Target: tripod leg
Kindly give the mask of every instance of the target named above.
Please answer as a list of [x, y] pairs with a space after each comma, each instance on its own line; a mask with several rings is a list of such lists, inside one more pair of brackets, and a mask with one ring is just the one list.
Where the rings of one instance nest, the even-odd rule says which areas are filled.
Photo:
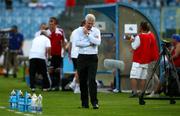
[[171, 98], [170, 99], [170, 104], [176, 104], [176, 103], [175, 99]]
[[155, 73], [160, 63], [161, 58], [160, 56], [154, 67], [149, 79], [144, 89], [143, 90], [143, 91], [140, 96], [141, 97], [143, 97], [148, 86], [153, 77], [153, 76]]
[[[149, 84], [153, 77], [153, 76], [157, 69], [160, 63], [161, 58], [160, 56], [154, 67], [149, 79], [147, 83], [140, 96], [139, 97], [139, 105], [145, 105], [144, 97], [145, 93], [146, 90]], [[162, 54], [162, 53], [161, 52], [161, 54]]]
[[145, 105], [145, 102], [142, 95], [141, 97], [140, 95], [139, 100], [139, 105]]

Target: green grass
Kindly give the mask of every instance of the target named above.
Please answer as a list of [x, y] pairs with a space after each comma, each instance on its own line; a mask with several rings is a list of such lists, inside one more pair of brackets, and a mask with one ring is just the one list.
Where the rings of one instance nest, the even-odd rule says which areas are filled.
[[[138, 104], [138, 98], [128, 98], [128, 94], [124, 93], [120, 93], [116, 94], [112, 93], [98, 93], [98, 97], [99, 101], [100, 109], [96, 110], [93, 110], [91, 106], [89, 109], [82, 109], [78, 108], [80, 105], [80, 95], [78, 94], [74, 94], [71, 92], [61, 92], [63, 91], [55, 92], [42, 92], [38, 89], [37, 94], [42, 94], [43, 98], [43, 112], [40, 116], [179, 116], [180, 114], [180, 101], [177, 100], [175, 105], [170, 105], [168, 100], [163, 101], [157, 100], [146, 100], [146, 105], [143, 106]], [[25, 83], [22, 78], [15, 78], [11, 77], [7, 78], [0, 76], [0, 107], [4, 106], [6, 108], [4, 109], [0, 108], [0, 115], [3, 116], [21, 116], [25, 114], [16, 114], [15, 111], [9, 111], [8, 108], [9, 104], [8, 103], [8, 99], [10, 92], [14, 89], [20, 89], [24, 92], [25, 91], [29, 91], [29, 89]], [[36, 114], [31, 114], [34, 115], [38, 115]]]

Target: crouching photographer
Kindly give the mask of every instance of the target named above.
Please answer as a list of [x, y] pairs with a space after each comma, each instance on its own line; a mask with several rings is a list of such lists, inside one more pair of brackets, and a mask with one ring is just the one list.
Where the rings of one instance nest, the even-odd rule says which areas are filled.
[[164, 51], [167, 51], [164, 56], [161, 60], [160, 64], [162, 69], [162, 75], [160, 77], [160, 82], [156, 91], [154, 92], [156, 93], [147, 97], [154, 97], [159, 96], [160, 93], [163, 92], [167, 95], [170, 96], [180, 96], [180, 77], [179, 79], [180, 73], [180, 35], [175, 34], [173, 35], [172, 36], [172, 41], [170, 42], [162, 41], [163, 43], [163, 49], [167, 49]]
[[179, 71], [180, 65], [180, 35], [176, 34], [175, 33], [172, 37], [173, 39], [173, 43], [172, 41], [173, 45], [172, 56], [172, 58], [174, 62], [174, 64], [178, 71], [179, 73], [180, 69]]

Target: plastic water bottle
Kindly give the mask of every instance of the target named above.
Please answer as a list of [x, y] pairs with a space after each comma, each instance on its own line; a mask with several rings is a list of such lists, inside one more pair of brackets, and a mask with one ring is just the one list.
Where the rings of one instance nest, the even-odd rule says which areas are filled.
[[26, 111], [25, 110], [25, 98], [22, 96], [20, 96], [18, 103], [18, 110], [22, 112]]
[[20, 93], [22, 96], [22, 91], [20, 90], [16, 90], [16, 109], [18, 109], [18, 102], [20, 97]]
[[40, 115], [42, 112], [42, 99], [43, 99], [40, 93], [37, 99], [37, 111]]
[[36, 113], [37, 105], [37, 97], [35, 93], [34, 93], [32, 97], [31, 106], [31, 111], [32, 113]]
[[25, 96], [24, 98], [23, 93], [20, 89], [19, 91], [19, 95], [18, 104], [18, 109], [19, 111], [24, 112], [25, 110]]
[[28, 93], [27, 94], [26, 101], [27, 99], [26, 104], [26, 110], [27, 112], [31, 112], [32, 108], [31, 109], [32, 100], [31, 95], [32, 94]]
[[10, 109], [14, 110], [16, 107], [16, 92], [13, 90], [10, 95], [9, 101], [10, 105]]

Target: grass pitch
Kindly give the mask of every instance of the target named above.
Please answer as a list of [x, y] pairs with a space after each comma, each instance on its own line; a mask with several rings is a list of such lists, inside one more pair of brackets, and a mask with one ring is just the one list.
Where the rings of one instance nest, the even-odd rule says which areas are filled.
[[29, 89], [26, 84], [23, 80], [22, 78], [15, 78], [11, 77], [7, 78], [0, 76], [0, 115], [3, 116], [16, 116], [31, 115], [36, 116], [34, 115], [49, 116], [179, 116], [180, 114], [180, 101], [176, 100], [176, 104], [172, 105], [171, 103], [170, 105], [168, 100], [159, 101], [161, 100], [146, 100], [146, 105], [139, 105], [138, 102], [138, 98], [128, 98], [129, 94], [125, 93], [107, 93], [99, 92], [98, 95], [99, 103], [100, 107], [98, 110], [94, 110], [90, 105], [90, 109], [82, 109], [77, 107], [80, 107], [80, 94], [75, 94], [72, 92], [65, 92], [61, 91], [55, 92], [43, 92], [39, 90], [35, 93], [40, 94], [42, 94], [43, 98], [43, 110], [42, 114], [24, 113], [20, 113], [16, 111], [10, 111], [9, 109], [9, 105], [8, 101], [10, 92], [14, 89], [20, 89], [24, 92], [29, 90]]

